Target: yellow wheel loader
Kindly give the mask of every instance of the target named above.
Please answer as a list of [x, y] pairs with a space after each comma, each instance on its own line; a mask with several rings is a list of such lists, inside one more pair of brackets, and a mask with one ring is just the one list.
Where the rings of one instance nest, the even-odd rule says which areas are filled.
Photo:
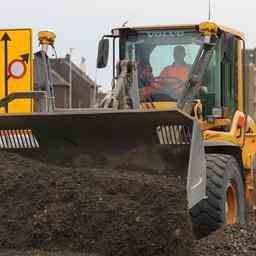
[[[252, 107], [248, 91], [252, 92], [253, 84], [253, 67], [244, 65], [245, 44], [243, 35], [238, 31], [210, 22], [205, 22], [197, 25], [133, 27], [128, 27], [113, 29], [111, 36], [115, 47], [115, 40], [119, 43], [119, 61], [117, 68], [113, 70], [114, 78], [114, 88], [102, 103], [101, 107], [112, 108], [140, 109], [144, 116], [152, 115], [151, 122], [154, 123], [153, 115], [158, 113], [158, 117], [164, 115], [156, 126], [158, 141], [165, 149], [168, 170], [185, 178], [187, 183], [187, 200], [195, 235], [199, 238], [208, 234], [225, 224], [244, 223], [246, 202], [253, 206], [255, 202], [254, 179], [256, 146], [255, 141], [255, 124], [250, 116]], [[108, 40], [104, 37], [99, 45], [98, 67], [104, 67], [107, 59]], [[177, 47], [183, 48], [183, 62], [179, 63], [175, 52]], [[186, 78], [180, 81], [181, 76], [178, 65], [188, 67]], [[115, 63], [115, 51], [112, 56]], [[178, 86], [183, 89], [177, 91]]]
[[[37, 106], [37, 112], [14, 114], [0, 114], [1, 143], [1, 149], [18, 151], [23, 155], [54, 164], [63, 163], [68, 166], [76, 166], [82, 161], [83, 165], [93, 167], [124, 168], [134, 171], [139, 170], [158, 175], [172, 174], [184, 180], [186, 185], [188, 207], [195, 234], [199, 238], [208, 234], [226, 224], [243, 223], [245, 219], [245, 207], [247, 201], [252, 207], [255, 203], [255, 179], [256, 125], [248, 113], [248, 89], [250, 85], [247, 81], [244, 59], [245, 47], [243, 35], [239, 32], [210, 22], [194, 25], [181, 25], [134, 27], [124, 27], [113, 29], [111, 34], [103, 37], [99, 44], [97, 63], [99, 69], [107, 66], [109, 51], [109, 40], [113, 40], [113, 75], [112, 90], [96, 108], [82, 110], [54, 111], [54, 107], [45, 109]], [[179, 47], [182, 57], [175, 53]], [[48, 37], [45, 44], [51, 42]]]

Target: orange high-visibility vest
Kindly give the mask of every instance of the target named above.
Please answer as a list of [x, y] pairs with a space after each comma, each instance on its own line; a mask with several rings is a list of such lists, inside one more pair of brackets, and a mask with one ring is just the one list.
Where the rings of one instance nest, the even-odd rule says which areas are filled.
[[163, 69], [163, 70], [160, 74], [161, 77], [175, 77], [180, 79], [184, 81], [186, 81], [188, 77], [189, 73], [190, 66], [186, 63], [178, 67], [175, 66], [175, 64], [170, 65]]

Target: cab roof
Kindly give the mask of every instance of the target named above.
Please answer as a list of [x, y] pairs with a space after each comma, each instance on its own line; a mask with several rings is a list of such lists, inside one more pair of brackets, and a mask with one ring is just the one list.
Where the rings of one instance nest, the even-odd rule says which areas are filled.
[[[138, 31], [147, 29], [151, 30], [168, 29], [180, 29], [191, 28], [195, 28], [199, 26], [199, 24], [172, 24], [170, 25], [147, 25], [143, 26], [125, 27], [118, 27], [113, 29], [112, 31], [115, 30], [130, 30], [128, 29], [134, 30], [138, 30]], [[216, 24], [220, 30], [230, 33], [242, 39], [244, 39], [244, 34], [241, 32], [235, 29], [231, 28], [218, 24]]]

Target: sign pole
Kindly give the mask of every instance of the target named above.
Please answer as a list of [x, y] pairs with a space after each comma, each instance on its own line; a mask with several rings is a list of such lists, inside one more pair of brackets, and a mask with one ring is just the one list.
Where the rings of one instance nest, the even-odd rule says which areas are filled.
[[209, 0], [209, 4], [208, 9], [209, 7], [208, 12], [208, 19], [210, 22], [211, 18], [211, 0]]
[[72, 53], [74, 49], [75, 48], [70, 48], [69, 51], [69, 87], [70, 85], [69, 92], [69, 108], [72, 109], [72, 85], [73, 87], [72, 80]]

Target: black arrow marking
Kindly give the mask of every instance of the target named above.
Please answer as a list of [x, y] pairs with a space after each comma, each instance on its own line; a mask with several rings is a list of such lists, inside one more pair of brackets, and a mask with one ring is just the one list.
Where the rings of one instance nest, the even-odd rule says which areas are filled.
[[22, 61], [26, 63], [27, 64], [28, 64], [29, 58], [29, 53], [25, 54], [24, 54], [20, 56], [22, 59]]
[[7, 32], [3, 35], [3, 36], [1, 40], [2, 41], [11, 41], [11, 39]]
[[[7, 32], [6, 32], [1, 39], [4, 43], [4, 61], [5, 77], [5, 97], [8, 96], [8, 42], [12, 40], [11, 39]], [[8, 112], [8, 103], [5, 107], [5, 110], [7, 114]]]

